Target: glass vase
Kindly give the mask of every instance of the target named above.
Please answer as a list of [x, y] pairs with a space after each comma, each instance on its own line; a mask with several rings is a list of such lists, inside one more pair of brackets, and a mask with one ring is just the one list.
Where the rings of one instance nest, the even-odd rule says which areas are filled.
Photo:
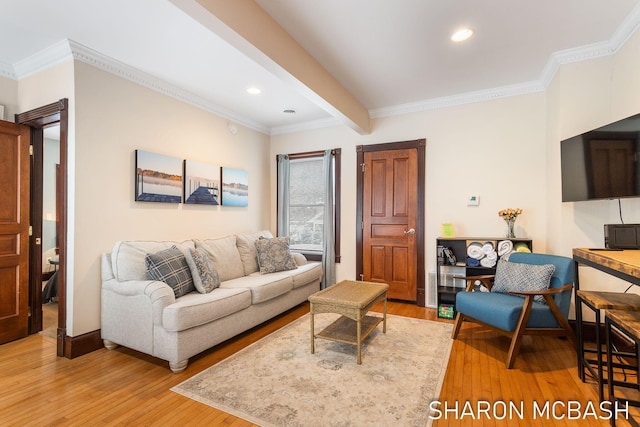
[[515, 238], [516, 238], [514, 228], [515, 230], [515, 221], [514, 219], [510, 220], [505, 219], [505, 221], [507, 224], [507, 232], [506, 237], [510, 239]]

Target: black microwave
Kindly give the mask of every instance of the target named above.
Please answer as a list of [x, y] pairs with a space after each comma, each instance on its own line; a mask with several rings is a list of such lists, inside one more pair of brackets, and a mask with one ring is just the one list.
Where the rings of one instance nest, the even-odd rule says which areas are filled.
[[640, 224], [604, 224], [604, 242], [606, 248], [615, 249], [640, 249]]

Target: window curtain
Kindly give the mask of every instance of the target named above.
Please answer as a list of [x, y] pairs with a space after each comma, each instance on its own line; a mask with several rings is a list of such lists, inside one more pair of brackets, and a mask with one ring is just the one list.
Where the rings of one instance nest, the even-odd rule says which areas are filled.
[[290, 161], [288, 155], [281, 154], [277, 156], [277, 171], [278, 177], [277, 200], [277, 211], [279, 214], [277, 220], [277, 232], [278, 236], [289, 236], [289, 196], [290, 174]]
[[326, 150], [324, 155], [323, 164], [323, 169], [324, 191], [325, 196], [323, 218], [323, 245], [322, 264], [324, 273], [320, 289], [324, 289], [336, 283], [335, 258], [335, 225], [334, 202], [334, 179], [333, 156], [331, 150]]

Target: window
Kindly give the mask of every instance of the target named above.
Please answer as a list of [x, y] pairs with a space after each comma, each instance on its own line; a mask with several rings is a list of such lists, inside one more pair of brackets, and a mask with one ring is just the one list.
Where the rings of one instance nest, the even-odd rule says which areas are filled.
[[[303, 253], [308, 258], [314, 260], [320, 260], [323, 251], [325, 202], [326, 198], [324, 180], [324, 152], [311, 152], [307, 153], [289, 154], [278, 158], [288, 160], [288, 181], [286, 172], [280, 172], [282, 164], [279, 164], [278, 185], [279, 192], [278, 215], [278, 234], [290, 236], [290, 246], [292, 250]], [[335, 260], [339, 263], [340, 185], [340, 149], [331, 150], [331, 164], [333, 180], [333, 204], [330, 210], [333, 214], [335, 230], [334, 236]]]

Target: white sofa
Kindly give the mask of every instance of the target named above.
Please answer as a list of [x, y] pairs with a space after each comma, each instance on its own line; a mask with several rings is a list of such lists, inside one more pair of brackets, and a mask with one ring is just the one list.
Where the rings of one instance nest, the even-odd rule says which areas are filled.
[[[168, 361], [171, 370], [175, 373], [185, 370], [189, 358], [269, 319], [307, 300], [308, 296], [319, 290], [322, 273], [321, 263], [308, 261], [299, 254], [294, 254], [297, 269], [264, 274], [259, 271], [255, 241], [261, 237], [272, 237], [268, 231], [255, 233], [227, 236], [223, 238], [174, 242], [126, 241], [116, 243], [111, 253], [104, 253], [102, 257], [101, 320], [101, 335], [106, 348], [111, 349], [121, 345]], [[147, 279], [146, 255], [175, 246], [185, 253], [190, 248], [203, 247], [207, 249], [221, 282], [219, 287], [208, 293], [192, 292], [176, 298], [173, 289], [165, 283]]]

